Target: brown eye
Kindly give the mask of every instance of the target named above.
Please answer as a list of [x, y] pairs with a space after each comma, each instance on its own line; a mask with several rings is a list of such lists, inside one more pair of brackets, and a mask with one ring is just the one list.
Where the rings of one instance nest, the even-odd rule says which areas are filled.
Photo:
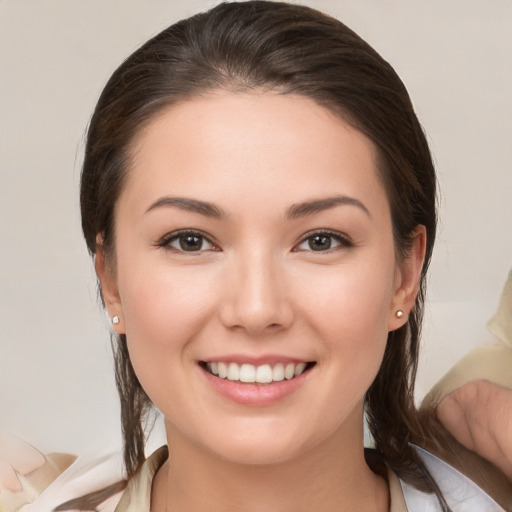
[[332, 237], [324, 235], [316, 235], [308, 238], [308, 244], [310, 249], [314, 251], [321, 251], [330, 249], [332, 244]]
[[206, 236], [199, 232], [189, 231], [185, 231], [172, 234], [166, 237], [158, 244], [159, 246], [175, 252], [186, 252], [190, 253], [211, 250], [216, 247], [210, 242]]
[[198, 251], [202, 249], [203, 243], [204, 241], [202, 237], [194, 235], [184, 234], [186, 235], [181, 235], [178, 239], [178, 243], [181, 250], [188, 251]]
[[341, 233], [322, 232], [317, 232], [303, 238], [302, 242], [297, 246], [297, 250], [302, 251], [324, 252], [353, 247], [353, 244], [347, 236]]

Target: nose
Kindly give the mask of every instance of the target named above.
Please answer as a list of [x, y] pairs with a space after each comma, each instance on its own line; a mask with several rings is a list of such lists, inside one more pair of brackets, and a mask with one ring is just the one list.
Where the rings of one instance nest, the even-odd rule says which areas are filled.
[[256, 336], [285, 329], [289, 327], [293, 321], [294, 314], [286, 284], [286, 277], [282, 262], [276, 257], [254, 250], [241, 256], [230, 266], [223, 286], [225, 287], [223, 295], [224, 299], [220, 305], [219, 312], [222, 323], [229, 329], [239, 329]]

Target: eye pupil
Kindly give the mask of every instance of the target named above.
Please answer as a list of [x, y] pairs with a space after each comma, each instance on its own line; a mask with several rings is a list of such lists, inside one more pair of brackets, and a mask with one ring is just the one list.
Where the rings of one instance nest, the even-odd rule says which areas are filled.
[[181, 249], [187, 251], [197, 251], [201, 250], [203, 240], [202, 237], [197, 236], [193, 235], [188, 235], [186, 234], [179, 237], [179, 244]]
[[331, 248], [331, 237], [323, 235], [315, 235], [309, 239], [309, 247], [315, 251], [326, 250]]

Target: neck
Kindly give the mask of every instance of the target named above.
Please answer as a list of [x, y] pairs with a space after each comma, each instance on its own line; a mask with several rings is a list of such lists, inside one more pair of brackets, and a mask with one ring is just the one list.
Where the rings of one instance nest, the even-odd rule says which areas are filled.
[[363, 456], [362, 414], [359, 429], [346, 425], [330, 438], [290, 460], [273, 464], [241, 464], [225, 460], [182, 437], [178, 431], [167, 424], [170, 457], [158, 472], [153, 485], [151, 511], [156, 512], [218, 512], [222, 511], [251, 512], [266, 510], [277, 512], [309, 512], [313, 509], [317, 512], [349, 512], [358, 511], [387, 512], [389, 508], [389, 494], [386, 482], [370, 470]]

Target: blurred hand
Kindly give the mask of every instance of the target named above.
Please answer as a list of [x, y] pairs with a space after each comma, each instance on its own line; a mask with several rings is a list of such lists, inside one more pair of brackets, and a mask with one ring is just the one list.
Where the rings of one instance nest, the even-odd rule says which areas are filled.
[[507, 477], [512, 480], [512, 391], [483, 380], [480, 380], [466, 384], [446, 396], [440, 403], [437, 409], [437, 417], [447, 430], [463, 445], [493, 463], [504, 472]]
[[15, 436], [5, 432], [0, 432], [0, 489], [7, 489], [14, 492], [22, 490], [21, 485], [17, 475], [28, 475], [44, 464], [46, 460], [43, 454], [27, 443]]

